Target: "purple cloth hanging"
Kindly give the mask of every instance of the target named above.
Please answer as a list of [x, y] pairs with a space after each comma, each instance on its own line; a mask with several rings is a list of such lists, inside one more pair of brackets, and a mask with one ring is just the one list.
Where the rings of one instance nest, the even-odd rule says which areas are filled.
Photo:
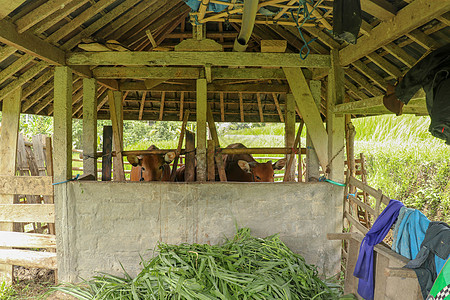
[[358, 290], [358, 294], [366, 300], [374, 300], [374, 279], [373, 250], [374, 246], [383, 240], [398, 217], [400, 209], [404, 206], [400, 201], [394, 200], [390, 200], [388, 205], [378, 217], [372, 227], [361, 242], [359, 254], [353, 275], [359, 279]]

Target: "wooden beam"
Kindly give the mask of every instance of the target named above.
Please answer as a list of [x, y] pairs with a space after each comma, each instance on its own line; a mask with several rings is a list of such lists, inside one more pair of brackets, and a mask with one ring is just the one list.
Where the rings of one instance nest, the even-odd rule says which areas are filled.
[[23, 68], [33, 60], [34, 58], [33, 56], [26, 54], [25, 54], [4, 69], [0, 72], [0, 84], [2, 83], [11, 77], [16, 73]]
[[[246, 83], [238, 84], [219, 84], [213, 83], [208, 85], [208, 92], [222, 92], [239, 93], [237, 92], [246, 93], [271, 93], [284, 94], [289, 92], [289, 86], [286, 84], [278, 84], [256, 83], [244, 84]], [[181, 85], [165, 83], [164, 84], [160, 84], [154, 87], [148, 88], [144, 82], [133, 82], [125, 81], [120, 84], [120, 91], [151, 91], [160, 92], [164, 91], [169, 92], [195, 92], [196, 89], [194, 84]]]
[[241, 122], [244, 122], [244, 113], [243, 98], [242, 93], [239, 93], [239, 100], [240, 114]]
[[287, 78], [298, 108], [305, 122], [307, 129], [308, 129], [318, 157], [323, 170], [326, 170], [328, 163], [328, 135], [325, 129], [318, 109], [312, 96], [311, 91], [300, 69], [298, 68], [283, 68]]
[[202, 0], [198, 11], [198, 21], [202, 20], [204, 18], [207, 8], [209, 4], [210, 0], [204, 0], [203, 2]]
[[450, 0], [435, 1], [425, 0], [415, 0], [398, 12], [396, 16], [387, 21], [383, 22], [372, 30], [370, 37], [366, 36], [360, 37], [357, 42], [358, 46], [350, 45], [339, 51], [343, 67], [373, 52], [384, 45], [393, 41], [405, 34], [428, 22], [434, 18], [443, 14], [450, 10]]
[[298, 54], [292, 53], [257, 53], [235, 52], [136, 52], [80, 52], [68, 54], [66, 62], [70, 65], [125, 65], [129, 66], [138, 65], [169, 65], [202, 65], [211, 64], [211, 66], [254, 66], [277, 67], [295, 67], [318, 68], [330, 68], [330, 60], [328, 55], [309, 54], [307, 61], [298, 59]]
[[386, 89], [388, 82], [382, 77], [377, 73], [368, 67], [366, 64], [359, 60], [357, 60], [351, 64], [353, 65], [353, 66], [370, 79], [375, 82], [378, 86], [384, 90], [386, 90]]
[[197, 131], [196, 135], [197, 137], [197, 146], [196, 150], [197, 166], [197, 181], [202, 182], [206, 182], [206, 132], [207, 110], [207, 84], [206, 79], [197, 79], [197, 104], [196, 109]]
[[97, 160], [95, 156], [97, 149], [97, 87], [96, 80], [92, 78], [91, 79], [85, 78], [83, 80], [83, 98], [82, 102], [83, 108], [83, 174], [86, 175], [90, 174], [94, 176], [95, 180], [97, 179]]
[[116, 154], [113, 161], [113, 171], [114, 181], [125, 181], [125, 175], [123, 165], [123, 157], [122, 153], [123, 149], [123, 116], [122, 97], [121, 92], [113, 91], [108, 91], [108, 100], [110, 112], [110, 116], [113, 130], [113, 143]]
[[[2, 112], [2, 131], [0, 135], [0, 175], [9, 176], [15, 176], [16, 167], [17, 147], [19, 126], [21, 94], [21, 90], [19, 89], [14, 93], [3, 101]], [[0, 280], [4, 281], [8, 284], [11, 284], [13, 279], [13, 269], [12, 265], [0, 264]], [[0, 205], [14, 205], [14, 199], [13, 190], [0, 192]], [[13, 223], [0, 223], [0, 231], [13, 231]], [[0, 220], [0, 222], [15, 222], [15, 220]]]
[[19, 19], [15, 23], [17, 27], [17, 32], [22, 33], [29, 29], [36, 24], [43, 20], [50, 15], [63, 7], [72, 0], [51, 0], [46, 2]]
[[53, 204], [19, 204], [21, 205], [13, 204], [0, 204], [0, 222], [30, 222], [55, 223], [55, 208]]
[[216, 127], [210, 104], [207, 107], [207, 119], [208, 125], [212, 139], [213, 142], [214, 152], [213, 156], [216, 163], [219, 176], [221, 182], [226, 182], [227, 180], [222, 154], [220, 152], [215, 154], [215, 150], [220, 148], [220, 144]]
[[159, 116], [159, 120], [161, 121], [163, 120], [164, 110], [165, 94], [165, 92], [162, 92], [161, 94], [160, 111]]
[[141, 103], [140, 102], [139, 116], [139, 120], [142, 120], [143, 113], [144, 111], [145, 101], [147, 93], [147, 92], [144, 91], [142, 94]]
[[[383, 106], [383, 96], [378, 96], [376, 97], [366, 98], [362, 100], [358, 101], [345, 103], [334, 106], [334, 113], [363, 114], [393, 114]], [[426, 103], [425, 95], [422, 89], [419, 92], [415, 94], [408, 104], [403, 107], [403, 113], [427, 114], [426, 106], [425, 101]]]
[[[294, 96], [291, 94], [287, 94], [285, 114], [285, 147], [293, 149], [294, 148], [295, 134], [295, 122], [296, 114], [295, 109], [296, 105]], [[296, 168], [289, 167], [291, 168], [285, 168], [285, 172], [283, 181], [287, 182], [291, 181], [295, 181], [295, 174]], [[291, 164], [292, 166], [292, 162], [295, 162], [295, 154], [290, 154], [285, 156], [286, 162], [292, 161]]]
[[385, 0], [361, 0], [361, 9], [367, 13], [383, 21], [387, 21], [394, 17], [396, 13], [396, 10], [394, 6], [389, 2]]
[[385, 45], [384, 44], [383, 48], [403, 63], [410, 68], [415, 64], [416, 60], [411, 56], [404, 50], [401, 47], [394, 43], [390, 43]]
[[26, 1], [24, 0], [10, 0], [6, 1], [3, 1], [1, 6], [0, 7], [0, 19], [2, 19], [9, 15], [9, 14], [17, 8], [23, 3]]
[[272, 93], [272, 96], [278, 113], [280, 120], [280, 122], [284, 123], [284, 118], [282, 113], [281, 108], [279, 104], [278, 97], [276, 93]]
[[368, 58], [382, 69], [387, 73], [395, 78], [399, 78], [402, 77], [402, 72], [395, 66], [382, 57], [378, 54], [374, 52], [367, 55]]
[[259, 113], [260, 117], [260, 121], [263, 122], [264, 122], [263, 109], [261, 102], [261, 95], [262, 94], [258, 93], [256, 95], [258, 106]]
[[185, 94], [186, 93], [182, 92], [180, 94], [180, 113], [179, 111], [180, 121], [184, 120], [183, 119], [184, 111], [184, 100]]
[[350, 68], [345, 69], [345, 74], [347, 75], [353, 80], [370, 93], [375, 96], [379, 96], [384, 94], [382, 92], [377, 88], [373, 85], [368, 82], [363, 76], [354, 70]]
[[[305, 182], [309, 182], [320, 177], [320, 171], [319, 169], [320, 165], [318, 157], [313, 145], [310, 132], [306, 127], [306, 163]], [[320, 109], [321, 95], [321, 81], [311, 80], [309, 84], [311, 92], [313, 98], [317, 108]]]
[[224, 122], [225, 120], [225, 110], [224, 97], [224, 93], [220, 92], [222, 93], [219, 93], [220, 103], [220, 109], [221, 121]]
[[51, 64], [61, 65], [65, 65], [65, 53], [58, 48], [42, 40], [36, 36], [27, 32], [21, 33], [17, 32], [15, 25], [5, 20], [0, 20], [0, 42], [16, 48], [35, 57], [37, 57]]
[[24, 112], [28, 111], [29, 109], [35, 105], [39, 101], [53, 90], [54, 86], [54, 83], [52, 79], [51, 81], [41, 87], [41, 89], [32, 96], [23, 102], [21, 111]]

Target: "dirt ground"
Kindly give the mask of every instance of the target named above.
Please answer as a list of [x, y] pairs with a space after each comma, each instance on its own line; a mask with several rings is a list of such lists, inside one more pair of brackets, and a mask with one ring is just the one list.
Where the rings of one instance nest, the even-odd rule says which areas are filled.
[[68, 295], [57, 292], [55, 293], [50, 292], [50, 287], [55, 286], [55, 274], [53, 270], [33, 268], [27, 268], [18, 266], [14, 266], [14, 281], [13, 288], [15, 292], [13, 296], [11, 296], [7, 299], [1, 299], [4, 300], [32, 300], [40, 299], [45, 300], [76, 299]]

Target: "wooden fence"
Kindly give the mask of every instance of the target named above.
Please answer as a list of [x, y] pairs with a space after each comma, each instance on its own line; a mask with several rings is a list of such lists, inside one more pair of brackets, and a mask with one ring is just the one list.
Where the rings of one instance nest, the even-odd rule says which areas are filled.
[[[371, 187], [366, 183], [351, 176], [347, 176], [347, 182], [344, 199], [344, 230], [347, 233], [334, 233], [328, 234], [328, 240], [343, 240], [342, 254], [345, 265], [344, 271], [345, 277], [344, 293], [352, 293], [357, 295], [358, 279], [352, 275], [357, 261], [360, 245], [364, 236], [369, 230], [376, 219], [391, 199], [383, 194], [381, 190], [377, 190]], [[374, 299], [410, 299], [414, 300], [422, 299], [420, 289], [415, 272], [411, 269], [402, 268], [410, 260], [391, 250], [390, 247], [392, 236], [392, 231], [391, 229], [384, 241], [374, 247], [374, 266], [375, 294]], [[358, 294], [358, 299], [361, 299]]]

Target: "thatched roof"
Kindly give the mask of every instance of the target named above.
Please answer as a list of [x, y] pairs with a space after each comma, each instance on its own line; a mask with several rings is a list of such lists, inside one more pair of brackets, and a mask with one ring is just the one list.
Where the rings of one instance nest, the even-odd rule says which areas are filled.
[[[22, 88], [22, 112], [52, 116], [53, 112], [53, 70], [55, 65], [65, 64], [65, 57], [74, 52], [95, 51], [171, 51], [183, 40], [192, 38], [192, 22], [206, 23], [206, 37], [222, 45], [225, 52], [231, 50], [234, 41], [240, 30], [241, 14], [232, 14], [242, 6], [239, 2], [220, 15], [200, 9], [200, 13], [190, 13], [192, 9], [182, 1], [142, 0], [10, 0], [0, 8], [0, 101], [17, 88]], [[435, 49], [450, 42], [450, 0], [361, 0], [364, 19], [356, 46], [334, 39], [331, 33], [333, 21], [332, 1], [325, 0], [320, 3], [314, 14], [314, 19], [305, 23], [301, 31], [306, 41], [314, 39], [309, 45], [313, 54], [329, 54], [331, 48], [340, 49], [341, 62], [345, 67], [346, 102], [378, 100], [384, 94], [387, 83], [402, 75], [430, 50]], [[195, 79], [149, 79], [143, 78], [102, 79], [98, 87], [98, 118], [108, 118], [107, 87], [123, 90], [124, 119], [180, 120], [180, 109], [195, 108]], [[210, 85], [208, 97], [217, 121], [242, 121], [242, 113], [245, 122], [272, 121], [279, 122], [282, 118], [286, 94], [289, 90], [286, 80], [273, 75], [274, 79], [214, 79]], [[287, 1], [265, 0], [273, 6], [284, 10], [271, 16], [259, 16], [249, 43], [248, 52], [260, 52], [262, 40], [287, 40], [286, 52], [298, 53], [304, 44], [291, 16], [282, 13], [289, 8], [298, 6], [298, 1]], [[82, 117], [82, 76], [96, 76], [103, 71], [95, 66], [83, 68], [78, 66], [74, 68], [73, 95], [73, 117]], [[322, 80], [322, 103], [321, 112], [326, 116], [326, 73], [321, 69], [311, 69], [309, 76], [313, 79]], [[384, 108], [373, 105], [371, 111], [354, 111], [356, 115], [384, 113]], [[424, 104], [419, 100], [418, 106], [411, 105], [409, 112], [426, 113]], [[209, 0], [213, 3], [220, 3], [225, 1]]]

